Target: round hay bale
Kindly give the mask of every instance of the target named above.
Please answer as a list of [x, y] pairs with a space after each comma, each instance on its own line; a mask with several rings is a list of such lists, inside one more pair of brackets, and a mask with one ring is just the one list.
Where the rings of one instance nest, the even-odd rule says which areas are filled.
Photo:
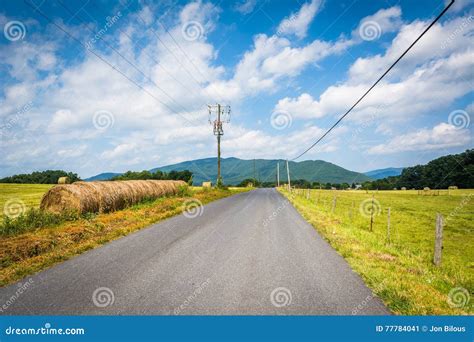
[[167, 195], [173, 195], [177, 193], [179, 186], [186, 186], [185, 181], [161, 180], [132, 180], [128, 181], [108, 181], [86, 182], [76, 182], [73, 184], [64, 184], [55, 186], [48, 191], [43, 197], [40, 206], [41, 210], [57, 213], [68, 211], [75, 211], [79, 213], [94, 212], [108, 212], [122, 209], [126, 207], [148, 199], [155, 199]]
[[70, 178], [68, 177], [59, 177], [58, 180], [58, 184], [70, 184]]

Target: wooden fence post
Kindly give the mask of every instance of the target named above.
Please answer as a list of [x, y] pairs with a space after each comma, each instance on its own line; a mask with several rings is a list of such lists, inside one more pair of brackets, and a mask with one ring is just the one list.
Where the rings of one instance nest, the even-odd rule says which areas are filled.
[[337, 199], [336, 195], [334, 195], [333, 200], [331, 213], [334, 213], [336, 206]]
[[433, 263], [437, 266], [441, 265], [442, 254], [443, 226], [444, 222], [443, 217], [440, 213], [437, 213], [436, 221], [435, 236], [434, 254]]
[[370, 225], [370, 230], [372, 233], [373, 229], [373, 223], [374, 207], [374, 193], [372, 196], [371, 206], [371, 210]]
[[389, 206], [388, 210], [387, 219], [387, 239], [389, 245], [390, 243], [390, 221], [391, 209]]

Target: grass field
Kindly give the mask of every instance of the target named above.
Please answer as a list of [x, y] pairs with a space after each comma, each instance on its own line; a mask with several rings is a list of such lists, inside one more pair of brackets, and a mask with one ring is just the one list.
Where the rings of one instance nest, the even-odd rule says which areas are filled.
[[[54, 264], [68, 259], [74, 256], [162, 220], [181, 213], [187, 208], [184, 206], [185, 200], [203, 204], [241, 192], [250, 190], [246, 188], [223, 190], [195, 188], [191, 187], [189, 193], [179, 196], [163, 197], [153, 201], [147, 201], [116, 212], [84, 215], [69, 221], [59, 221], [59, 223], [43, 225], [37, 228], [16, 234], [11, 234], [0, 236], [0, 286], [4, 286], [31, 274], [44, 269]], [[27, 185], [16, 185], [17, 192], [8, 184], [0, 184], [1, 189], [8, 189], [8, 196], [2, 192], [2, 205], [13, 199], [20, 199], [31, 208], [37, 208], [42, 195], [50, 186]]]
[[[428, 195], [421, 195], [416, 191], [381, 191], [377, 192], [316, 190], [307, 191], [294, 189], [291, 195], [285, 188], [278, 189], [291, 201], [296, 208], [350, 264], [355, 271], [359, 273], [376, 294], [397, 314], [474, 314], [474, 205], [474, 190], [464, 190], [440, 191], [438, 196]], [[432, 264], [433, 257], [436, 213], [441, 213], [445, 219], [442, 258], [442, 264], [437, 268]], [[370, 231], [370, 213], [372, 209], [372, 194], [374, 198], [374, 214], [373, 230]], [[390, 208], [390, 242], [387, 235], [388, 208]]]
[[0, 183], [0, 208], [2, 209], [0, 213], [0, 219], [7, 212], [14, 212], [16, 216], [17, 211], [25, 211], [29, 208], [38, 208], [41, 198], [45, 192], [53, 186], [48, 184], [10, 184]]

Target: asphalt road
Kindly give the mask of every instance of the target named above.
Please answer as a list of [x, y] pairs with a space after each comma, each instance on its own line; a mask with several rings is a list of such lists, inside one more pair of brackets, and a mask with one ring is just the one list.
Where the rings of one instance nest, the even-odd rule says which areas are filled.
[[388, 310], [346, 263], [275, 189], [261, 189], [223, 199], [202, 207], [201, 215], [191, 218], [180, 215], [149, 227], [81, 255], [0, 290], [1, 315], [34, 314], [54, 315], [58, 314], [153, 315], [195, 314], [214, 315], [231, 314], [269, 315], [301, 314], [305, 315], [350, 314], [389, 314]]

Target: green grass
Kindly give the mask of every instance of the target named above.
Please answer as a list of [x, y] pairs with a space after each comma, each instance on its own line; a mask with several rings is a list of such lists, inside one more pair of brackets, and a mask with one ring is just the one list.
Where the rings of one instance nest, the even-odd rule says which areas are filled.
[[[438, 196], [420, 194], [416, 191], [381, 191], [377, 192], [349, 191], [311, 190], [309, 199], [304, 191], [294, 190], [290, 196], [284, 188], [279, 190], [290, 200], [296, 208], [348, 262], [352, 267], [382, 299], [395, 314], [474, 314], [474, 205], [474, 190], [464, 190], [440, 191]], [[442, 259], [442, 264], [438, 268], [432, 264], [433, 256], [436, 213], [442, 214], [445, 220]], [[456, 307], [449, 305], [448, 300], [450, 291], [463, 291], [463, 305]], [[370, 216], [372, 194], [374, 197], [378, 214], [374, 216], [373, 230], [370, 232]], [[388, 207], [391, 211], [391, 232], [389, 241], [387, 235], [387, 219]], [[362, 203], [365, 203], [366, 211], [369, 215], [363, 215]], [[336, 197], [336, 205], [333, 213], [333, 203]]]
[[19, 211], [25, 211], [30, 208], [38, 208], [43, 194], [53, 186], [49, 184], [12, 184], [0, 183], [0, 218], [8, 211], [17, 213]]

